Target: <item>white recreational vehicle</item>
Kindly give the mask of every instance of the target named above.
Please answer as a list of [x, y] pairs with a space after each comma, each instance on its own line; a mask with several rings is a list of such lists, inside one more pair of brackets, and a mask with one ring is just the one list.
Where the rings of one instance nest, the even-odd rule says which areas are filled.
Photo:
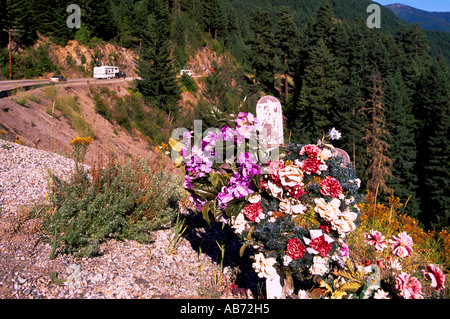
[[119, 68], [116, 66], [103, 66], [99, 67], [94, 67], [93, 74], [94, 78], [103, 79], [110, 79], [115, 78], [117, 72], [118, 74], [119, 72]]

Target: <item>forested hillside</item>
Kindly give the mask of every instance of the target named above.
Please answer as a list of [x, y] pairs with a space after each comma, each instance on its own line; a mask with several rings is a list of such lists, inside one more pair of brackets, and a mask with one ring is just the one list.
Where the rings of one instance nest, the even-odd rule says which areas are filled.
[[[253, 106], [261, 94], [276, 95], [282, 102], [286, 119], [285, 131], [286, 142], [306, 143], [313, 142], [332, 127], [336, 127], [342, 134], [339, 147], [347, 150], [355, 164], [363, 185], [381, 200], [386, 200], [391, 194], [408, 202], [404, 211], [430, 227], [448, 226], [450, 198], [447, 191], [450, 187], [449, 129], [450, 121], [450, 84], [448, 68], [449, 36], [445, 33], [424, 32], [418, 26], [404, 23], [383, 6], [381, 29], [369, 29], [366, 24], [368, 1], [358, 0], [311, 1], [171, 0], [96, 0], [77, 1], [82, 11], [80, 29], [69, 29], [66, 24], [68, 1], [44, 0], [2, 0], [2, 7], [8, 9], [0, 11], [0, 29], [13, 27], [19, 29], [14, 38], [15, 54], [34, 44], [39, 34], [62, 46], [71, 38], [91, 46], [100, 41], [106, 41], [138, 51], [137, 70], [142, 79], [136, 85], [148, 104], [171, 116], [174, 121], [187, 126], [192, 119], [202, 119], [207, 127], [217, 125], [222, 115]], [[197, 51], [207, 45], [224, 58], [221, 63], [212, 65], [214, 72], [199, 81], [201, 87], [192, 89], [198, 96], [198, 102], [189, 110], [181, 110], [178, 103], [181, 92], [176, 75]], [[7, 33], [2, 32], [0, 62], [5, 77], [8, 60]]]

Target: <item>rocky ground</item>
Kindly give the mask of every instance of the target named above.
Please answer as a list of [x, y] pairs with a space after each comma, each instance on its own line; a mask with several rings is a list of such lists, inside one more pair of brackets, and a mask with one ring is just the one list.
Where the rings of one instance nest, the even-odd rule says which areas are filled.
[[[180, 212], [188, 227], [174, 253], [168, 253], [169, 242], [172, 237], [172, 228], [168, 227], [155, 231], [151, 244], [141, 244], [134, 241], [118, 241], [111, 239], [102, 244], [100, 256], [92, 258], [76, 258], [72, 256], [58, 254], [55, 259], [50, 260], [51, 245], [43, 240], [38, 230], [39, 221], [29, 216], [27, 207], [46, 199], [47, 190], [47, 173], [49, 166], [57, 176], [63, 177], [69, 175], [73, 166], [72, 160], [59, 155], [0, 140], [0, 298], [53, 298], [64, 299], [79, 298], [83, 299], [98, 298], [122, 299], [129, 298], [253, 298], [258, 297], [261, 283], [251, 268], [251, 260], [247, 254], [241, 260], [238, 254], [240, 243], [231, 231], [223, 230], [221, 225], [208, 226], [198, 214], [186, 207], [181, 207]], [[225, 245], [225, 257], [223, 258], [217, 242]], [[240, 268], [236, 267], [239, 259]]]

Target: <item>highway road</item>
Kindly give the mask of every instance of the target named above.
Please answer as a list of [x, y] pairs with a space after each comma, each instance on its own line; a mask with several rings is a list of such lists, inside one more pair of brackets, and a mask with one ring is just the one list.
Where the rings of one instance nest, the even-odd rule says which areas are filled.
[[[57, 85], [71, 85], [88, 84], [86, 83], [95, 84], [111, 84], [119, 82], [126, 81], [124, 80], [130, 81], [134, 79], [133, 77], [129, 77], [125, 78], [111, 79], [109, 80], [105, 79], [83, 78], [70, 78], [66, 81], [54, 83]], [[28, 79], [24, 80], [12, 80], [0, 81], [0, 92], [26, 86], [44, 84], [50, 83], [49, 79]]]

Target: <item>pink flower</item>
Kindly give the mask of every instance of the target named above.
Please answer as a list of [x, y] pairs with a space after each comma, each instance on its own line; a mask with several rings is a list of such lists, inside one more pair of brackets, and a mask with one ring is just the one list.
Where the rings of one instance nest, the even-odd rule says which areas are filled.
[[302, 163], [302, 170], [308, 175], [312, 173], [314, 174], [318, 174], [320, 171], [321, 162], [320, 159], [314, 158], [306, 158]]
[[399, 296], [400, 296], [406, 299], [418, 299], [422, 298], [421, 284], [417, 278], [413, 277], [412, 277], [408, 274], [404, 272], [403, 271], [400, 275], [395, 278], [396, 282], [396, 289], [399, 290]]
[[311, 248], [318, 252], [320, 256], [325, 257], [331, 249], [331, 243], [329, 243], [325, 238], [323, 234], [322, 236], [312, 239], [311, 240], [309, 243], [310, 248]]
[[300, 257], [304, 257], [305, 247], [303, 243], [297, 238], [293, 238], [295, 239], [289, 239], [287, 244], [286, 255], [292, 258], [293, 259], [299, 259]]
[[259, 202], [251, 204], [249, 204], [245, 206], [242, 212], [247, 219], [251, 221], [255, 221], [260, 215], [262, 212], [263, 214], [263, 209]]
[[430, 280], [431, 280], [431, 287], [435, 289], [436, 291], [440, 291], [441, 289], [445, 288], [445, 277], [441, 270], [435, 266], [431, 264], [426, 267], [426, 270], [422, 270], [422, 273], [425, 279]]
[[309, 157], [317, 157], [321, 151], [319, 147], [313, 144], [308, 144], [310, 145], [303, 146], [299, 153], [300, 155], [304, 155], [306, 152]]
[[339, 183], [339, 181], [334, 178], [328, 175], [325, 179], [320, 182], [321, 188], [320, 190], [321, 194], [325, 195], [326, 196], [330, 196], [334, 198], [338, 198], [338, 196], [342, 193], [342, 189]]
[[384, 236], [378, 231], [372, 230], [371, 229], [369, 234], [365, 234], [365, 239], [364, 241], [368, 243], [370, 245], [375, 246], [376, 251], [381, 251], [386, 247], [387, 243]]
[[397, 236], [393, 236], [391, 240], [388, 242], [392, 243], [391, 247], [393, 250], [393, 254], [403, 258], [409, 256], [413, 251], [412, 247], [413, 245], [413, 241], [411, 237], [405, 232], [401, 232]]

